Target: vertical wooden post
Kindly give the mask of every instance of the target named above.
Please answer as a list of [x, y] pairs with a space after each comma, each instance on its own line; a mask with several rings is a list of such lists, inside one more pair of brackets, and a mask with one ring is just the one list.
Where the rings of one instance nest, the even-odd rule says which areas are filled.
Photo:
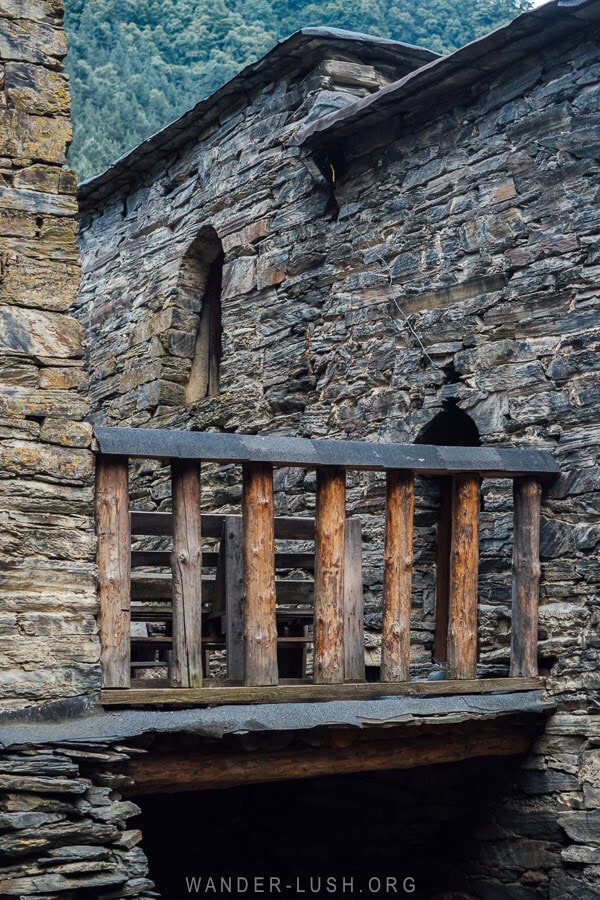
[[345, 531], [344, 594], [344, 621], [345, 681], [364, 681], [365, 677], [364, 607], [362, 566], [362, 542], [361, 521], [357, 518], [346, 519]]
[[532, 478], [517, 478], [514, 482], [514, 523], [512, 581], [512, 615], [510, 676], [534, 676], [538, 675], [537, 652], [538, 630], [538, 613], [540, 570], [539, 552], [540, 546], [541, 484]]
[[226, 637], [228, 679], [243, 683], [244, 677], [245, 639], [244, 604], [244, 572], [242, 551], [243, 545], [243, 537], [242, 520], [236, 516], [229, 516], [224, 519], [222, 544], [220, 552], [224, 554], [225, 629]]
[[410, 637], [413, 553], [414, 495], [414, 477], [412, 473], [389, 471], [387, 475], [386, 527], [385, 536], [382, 651], [381, 682], [401, 682], [410, 680]]
[[480, 477], [470, 474], [453, 477], [452, 532], [450, 574], [450, 589], [448, 643], [448, 679], [472, 679], [477, 677], [477, 616], [478, 594], [479, 530], [480, 496]]
[[250, 686], [268, 686], [278, 684], [275, 574], [274, 500], [273, 493], [273, 468], [271, 464], [253, 463], [243, 466], [243, 552], [245, 608], [245, 683]]
[[173, 542], [172, 561], [173, 589], [173, 636], [171, 678], [174, 687], [199, 687], [202, 683], [202, 647], [201, 643], [202, 623], [202, 559], [200, 503], [201, 499], [200, 466], [199, 461], [187, 460], [173, 460], [171, 464]]
[[344, 681], [344, 571], [346, 514], [345, 507], [345, 470], [335, 467], [322, 467], [317, 470], [317, 493], [315, 549], [315, 627], [314, 676], [315, 683], [340, 683]]
[[435, 627], [434, 660], [440, 663], [445, 663], [447, 658], [449, 596], [451, 540], [452, 528], [452, 479], [442, 477], [440, 485], [440, 508], [436, 536], [436, 576], [435, 599]]
[[99, 577], [99, 627], [101, 646], [102, 683], [105, 688], [130, 688], [130, 609], [131, 541], [128, 481], [128, 458], [120, 456], [98, 456], [96, 462], [96, 479], [95, 510], [97, 534], [97, 558]]

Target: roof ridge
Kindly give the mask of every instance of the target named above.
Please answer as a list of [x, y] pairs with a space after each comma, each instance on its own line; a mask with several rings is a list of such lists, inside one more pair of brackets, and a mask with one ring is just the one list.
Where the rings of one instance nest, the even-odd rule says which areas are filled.
[[383, 53], [382, 62], [393, 62], [395, 57], [399, 62], [404, 55], [405, 62], [419, 68], [423, 60], [438, 59], [439, 55], [425, 48], [386, 38], [334, 28], [313, 26], [301, 29], [281, 40], [265, 55], [247, 66], [212, 94], [198, 102], [180, 116], [121, 156], [104, 171], [79, 183], [79, 198], [81, 206], [92, 205], [96, 197], [100, 200], [110, 196], [135, 177], [141, 168], [147, 169], [148, 157], [151, 164], [162, 155], [170, 153], [183, 138], [183, 133], [187, 134], [214, 112], [218, 114], [222, 102], [243, 94], [242, 85], [247, 92], [250, 81], [250, 89], [272, 82], [278, 70], [277, 63], [282, 67], [291, 65], [295, 60], [301, 63], [304, 54], [298, 53], [316, 41], [319, 47], [325, 47], [330, 43], [363, 45], [370, 51]]
[[[479, 63], [494, 52], [512, 47], [521, 39], [533, 46], [550, 42], [553, 36], [550, 32], [551, 27], [562, 21], [566, 26], [585, 27], [586, 22], [580, 11], [597, 6], [600, 8], [600, 0], [549, 0], [549, 2], [522, 13], [510, 22], [469, 43], [450, 54], [435, 59], [382, 88], [378, 92], [349, 104], [342, 109], [326, 116], [298, 131], [289, 144], [299, 146], [334, 140], [355, 128], [373, 123], [374, 113], [384, 107], [387, 115], [393, 114], [394, 100], [398, 100], [408, 85], [417, 86], [408, 96], [413, 96], [418, 90], [433, 84], [443, 82], [444, 77], [450, 74], [459, 76], [464, 63]], [[465, 80], [463, 87], [489, 76], [516, 61], [503, 54], [495, 63], [488, 61], [485, 68], [473, 67], [474, 78]], [[423, 98], [424, 107], [432, 109], [431, 98]], [[428, 84], [427, 79], [432, 71], [435, 75]]]

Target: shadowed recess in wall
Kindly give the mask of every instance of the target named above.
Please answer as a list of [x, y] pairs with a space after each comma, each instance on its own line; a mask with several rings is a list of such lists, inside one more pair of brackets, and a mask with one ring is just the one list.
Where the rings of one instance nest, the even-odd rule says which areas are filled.
[[[464, 881], [454, 859], [468, 854], [474, 837], [488, 817], [491, 804], [501, 795], [515, 770], [513, 761], [495, 759], [471, 760], [449, 766], [422, 767], [409, 772], [387, 772], [243, 786], [231, 789], [141, 797], [140, 823], [153, 879], [165, 899], [186, 895], [187, 878], [196, 878], [197, 894], [222, 897], [242, 894], [253, 895], [254, 879], [264, 877], [263, 893], [274, 896], [409, 896], [418, 900], [430, 900]], [[431, 865], [432, 847], [436, 855], [436, 865]]]
[[417, 437], [415, 443], [439, 446], [454, 446], [477, 447], [482, 445], [478, 429], [473, 419], [452, 400], [443, 400], [442, 409], [421, 431]]
[[187, 251], [181, 265], [177, 289], [177, 304], [199, 313], [199, 320], [189, 378], [185, 390], [185, 402], [192, 403], [208, 397], [218, 396], [219, 391], [219, 380], [222, 351], [221, 294], [224, 254], [220, 240], [213, 228], [207, 227], [200, 232]]

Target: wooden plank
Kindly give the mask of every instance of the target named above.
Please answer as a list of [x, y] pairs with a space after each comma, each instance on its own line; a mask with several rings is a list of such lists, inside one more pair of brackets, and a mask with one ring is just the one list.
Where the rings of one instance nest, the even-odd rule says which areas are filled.
[[202, 655], [201, 646], [202, 624], [202, 558], [200, 504], [201, 499], [200, 464], [196, 461], [177, 460], [171, 463], [171, 473], [173, 516], [172, 589], [173, 637], [171, 676], [173, 687], [200, 687], [202, 683]]
[[385, 537], [381, 680], [385, 682], [406, 682], [410, 676], [410, 635], [412, 588], [414, 505], [414, 475], [407, 473], [387, 472], [386, 522]]
[[245, 466], [243, 472], [243, 556], [245, 611], [245, 683], [252, 686], [276, 685], [278, 680], [275, 574], [275, 546], [273, 480], [273, 466], [263, 463]]
[[318, 470], [317, 479], [315, 556], [315, 617], [314, 621], [315, 641], [314, 677], [317, 684], [340, 683], [344, 681], [344, 573], [346, 512], [345, 508], [346, 490], [344, 469], [326, 467]]
[[346, 519], [345, 534], [344, 595], [344, 650], [345, 656], [344, 670], [346, 680], [362, 681], [365, 677], [364, 603], [363, 590], [361, 521], [357, 518]]
[[[157, 645], [171, 644], [173, 639], [169, 636], [162, 635], [148, 636], [140, 636], [136, 635], [131, 637], [131, 644], [148, 645], [156, 644]], [[278, 645], [300, 645], [313, 643], [314, 639], [310, 637], [298, 635], [299, 636], [278, 636], [277, 641]], [[208, 635], [202, 635], [202, 645], [207, 644], [217, 647], [226, 647], [225, 640]], [[164, 662], [160, 665], [167, 665]]]
[[[275, 557], [276, 569], [300, 569], [308, 571], [314, 571], [314, 553], [304, 552], [276, 552]], [[171, 551], [131, 551], [131, 567], [159, 567], [166, 568], [171, 566]], [[220, 553], [215, 551], [203, 551], [202, 566], [208, 568], [217, 568]], [[232, 517], [241, 521], [241, 517]]]
[[107, 688], [127, 688], [130, 682], [130, 528], [128, 478], [128, 461], [126, 457], [107, 457], [99, 456], [96, 462], [95, 514], [97, 534], [97, 547], [99, 610], [99, 629], [101, 648], [102, 685]]
[[514, 527], [512, 577], [512, 610], [510, 674], [514, 676], [534, 676], [538, 674], [538, 614], [540, 571], [541, 484], [535, 479], [516, 479], [514, 485]]
[[[171, 513], [134, 510], [131, 514], [131, 529], [133, 535], [166, 536], [171, 536], [172, 530]], [[275, 538], [283, 540], [314, 540], [315, 532], [315, 523], [313, 518], [303, 517], [276, 517], [275, 522]], [[201, 525], [204, 538], [220, 538], [225, 514], [202, 514]]]
[[225, 518], [221, 547], [224, 563], [223, 577], [224, 581], [225, 627], [227, 654], [227, 667], [228, 677], [232, 680], [244, 681], [245, 663], [245, 616], [244, 593], [243, 536], [242, 521], [240, 517], [231, 516]]
[[540, 689], [544, 687], [544, 679], [539, 678], [496, 678], [464, 680], [396, 683], [351, 683], [324, 685], [315, 684], [281, 685], [269, 687], [204, 687], [200, 689], [155, 689], [151, 687], [138, 690], [103, 690], [101, 699], [104, 706], [172, 706], [176, 707], [254, 703], [263, 704], [301, 702], [322, 702], [350, 700], [366, 700], [389, 696], [438, 696], [478, 694], [507, 691], [516, 692]]
[[474, 679], [477, 673], [477, 617], [478, 595], [479, 529], [480, 497], [480, 478], [476, 475], [457, 476], [453, 481], [452, 526], [450, 573], [448, 639], [448, 679]]
[[[172, 617], [172, 608], [170, 604], [159, 604], [145, 603], [138, 601], [131, 608], [131, 617], [133, 621], [144, 622], [152, 622], [169, 621]], [[313, 609], [301, 609], [293, 607], [278, 607], [276, 611], [276, 618], [283, 623], [295, 620], [312, 622], [313, 616]], [[210, 612], [209, 618], [216, 616], [221, 617], [223, 613], [214, 613]], [[206, 598], [203, 593], [203, 606], [206, 607]]]
[[[172, 576], [168, 573], [134, 573], [131, 582], [132, 599], [138, 602], [170, 602], [172, 595]], [[311, 580], [293, 579], [277, 579], [276, 584], [277, 602], [281, 604], [312, 604], [314, 596], [314, 584]], [[215, 600], [215, 576], [205, 575], [202, 577], [203, 597], [203, 603], [205, 607]]]
[[275, 559], [276, 569], [301, 569], [307, 571], [314, 571], [314, 553], [306, 552], [283, 552], [275, 554]]
[[102, 453], [127, 455], [131, 457], [168, 459], [184, 458], [241, 464], [259, 462], [282, 466], [319, 467], [339, 467], [363, 470], [400, 469], [435, 475], [472, 472], [503, 477], [531, 474], [541, 477], [556, 476], [560, 469], [548, 451], [483, 447], [440, 447], [418, 444], [396, 444], [335, 440], [315, 440], [267, 435], [199, 432], [158, 429], [95, 427], [96, 444]]
[[447, 663], [448, 619], [449, 609], [450, 565], [452, 526], [452, 480], [448, 478], [443, 478], [440, 485], [440, 507], [436, 533], [436, 577], [435, 600], [435, 628], [434, 659], [440, 663]]
[[206, 790], [242, 785], [363, 772], [405, 769], [454, 762], [477, 757], [518, 755], [526, 752], [538, 730], [537, 722], [519, 720], [516, 716], [505, 716], [500, 719], [464, 722], [460, 728], [438, 725], [393, 727], [389, 729], [369, 729], [357, 735], [348, 736], [334, 744], [316, 747], [308, 746], [261, 748], [254, 752], [231, 749], [219, 752], [195, 749], [168, 753], [151, 753], [137, 756], [121, 765], [117, 771], [127, 776], [124, 792], [129, 796]]
[[[143, 567], [154, 568], [152, 567], [170, 568], [171, 564], [171, 551], [132, 551], [131, 556], [131, 562], [132, 568]], [[209, 568], [217, 568], [219, 552], [205, 551], [202, 555], [202, 566]]]

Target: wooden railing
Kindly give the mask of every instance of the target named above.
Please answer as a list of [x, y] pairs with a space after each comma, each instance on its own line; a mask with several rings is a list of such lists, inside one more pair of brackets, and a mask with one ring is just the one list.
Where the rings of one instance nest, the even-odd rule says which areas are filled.
[[[96, 502], [103, 685], [105, 702], [123, 702], [123, 690], [130, 687], [132, 533], [172, 534], [171, 577], [161, 600], [171, 603], [169, 678], [172, 688], [200, 689], [203, 678], [203, 567], [216, 566], [212, 599], [221, 597], [229, 680], [246, 688], [275, 689], [256, 697], [295, 699], [288, 685], [278, 684], [278, 593], [282, 588], [276, 574], [281, 555], [276, 553], [275, 538], [314, 539], [314, 565], [304, 559], [307, 569], [314, 569], [314, 632], [312, 685], [341, 686], [326, 696], [365, 696], [359, 527], [357, 519], [346, 518], [346, 470], [385, 470], [387, 479], [382, 636], [381, 685], [368, 684], [368, 695], [424, 689], [409, 680], [415, 474], [443, 478], [438, 543], [435, 653], [438, 659], [447, 663], [447, 682], [436, 691], [464, 691], [477, 676], [477, 631], [480, 491], [482, 477], [510, 479], [514, 482], [514, 536], [510, 679], [530, 679], [537, 675], [537, 622], [541, 483], [559, 472], [553, 458], [544, 451], [484, 448], [436, 447], [118, 428], [97, 428], [94, 435], [97, 457]], [[172, 514], [139, 512], [130, 515], [128, 481], [129, 458], [167, 459], [171, 465]], [[272, 476], [275, 465], [317, 469], [316, 519], [276, 519]], [[242, 517], [201, 515], [201, 462], [240, 463], [243, 468]], [[224, 702], [237, 696], [235, 687], [221, 683], [222, 690], [212, 687], [197, 693], [198, 702]], [[135, 565], [167, 565], [166, 552], [136, 550], [132, 556]], [[202, 537], [221, 538], [218, 553], [202, 551]], [[509, 679], [497, 679], [473, 689], [500, 689]], [[302, 688], [297, 698], [320, 695]]]

